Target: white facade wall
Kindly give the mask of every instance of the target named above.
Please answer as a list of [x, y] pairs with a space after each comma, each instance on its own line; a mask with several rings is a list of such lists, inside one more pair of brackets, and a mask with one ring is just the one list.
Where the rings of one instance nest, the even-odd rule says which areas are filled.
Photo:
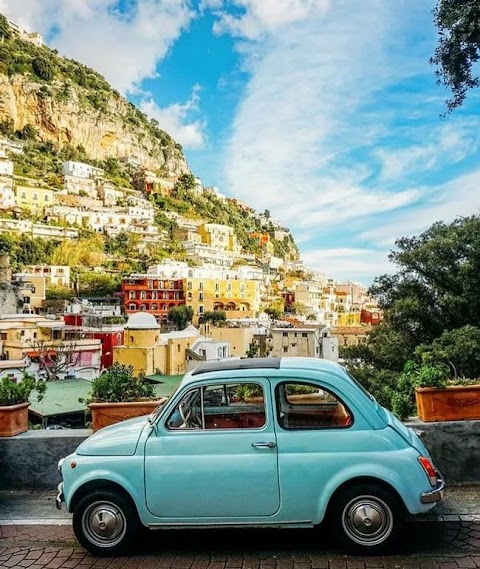
[[95, 167], [85, 163], [73, 161], [68, 161], [63, 164], [63, 174], [68, 176], [72, 176], [87, 179], [92, 179], [96, 177], [104, 175], [104, 170]]
[[0, 182], [0, 209], [10, 209], [16, 207], [16, 196], [14, 191], [11, 187]]
[[13, 161], [9, 160], [0, 160], [0, 176], [13, 176], [14, 166], [14, 165]]

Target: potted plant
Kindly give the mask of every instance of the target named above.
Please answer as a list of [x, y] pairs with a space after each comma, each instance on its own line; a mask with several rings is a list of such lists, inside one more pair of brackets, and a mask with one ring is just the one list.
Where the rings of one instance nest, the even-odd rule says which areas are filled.
[[28, 430], [28, 415], [29, 399], [30, 395], [33, 390], [37, 391], [39, 401], [42, 399], [46, 389], [46, 382], [42, 381], [36, 382], [32, 376], [25, 374], [22, 380], [18, 383], [7, 377], [0, 378], [0, 436], [4, 437], [17, 435]]
[[461, 379], [455, 378], [449, 381], [450, 370], [446, 365], [437, 363], [430, 363], [419, 366], [414, 375], [415, 395], [418, 417], [425, 422], [440, 421], [471, 420], [480, 419], [480, 385], [478, 380]]
[[86, 401], [91, 413], [93, 431], [123, 420], [151, 413], [155, 408], [166, 399], [156, 397], [153, 385], [147, 381], [145, 375], [134, 376], [133, 367], [114, 363], [108, 370], [92, 381], [92, 388]]

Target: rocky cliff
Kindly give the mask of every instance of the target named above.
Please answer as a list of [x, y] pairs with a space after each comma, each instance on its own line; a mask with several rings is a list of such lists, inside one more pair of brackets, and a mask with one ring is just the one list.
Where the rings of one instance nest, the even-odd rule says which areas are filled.
[[92, 70], [74, 61], [65, 59], [46, 47], [38, 47], [14, 37], [0, 45], [0, 122], [3, 134], [9, 134], [8, 130], [19, 132], [29, 125], [36, 129], [37, 137], [43, 141], [50, 141], [60, 148], [67, 144], [75, 148], [82, 147], [93, 160], [103, 160], [110, 157], [120, 158], [129, 156], [136, 159], [146, 168], [162, 171], [166, 174], [178, 175], [189, 171], [186, 161], [180, 146], [165, 132], [160, 129], [157, 121], [151, 121], [133, 105], [110, 87], [103, 77]]

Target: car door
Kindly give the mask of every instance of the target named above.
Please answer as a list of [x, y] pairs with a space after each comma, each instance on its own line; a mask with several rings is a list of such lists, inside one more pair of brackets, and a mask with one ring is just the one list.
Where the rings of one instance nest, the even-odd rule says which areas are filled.
[[363, 435], [354, 428], [354, 415], [347, 405], [333, 391], [323, 388], [321, 384], [310, 380], [292, 379], [279, 380], [274, 390], [276, 413], [280, 482], [282, 501], [282, 516], [294, 520], [315, 520], [321, 495], [335, 475], [362, 454]]
[[186, 523], [197, 523], [203, 519], [223, 519], [254, 518], [274, 515], [280, 507], [276, 437], [273, 422], [273, 410], [268, 379], [214, 382], [195, 387], [185, 388], [165, 412], [146, 442], [145, 455], [145, 483], [147, 507], [152, 514], [164, 519], [182, 520]]

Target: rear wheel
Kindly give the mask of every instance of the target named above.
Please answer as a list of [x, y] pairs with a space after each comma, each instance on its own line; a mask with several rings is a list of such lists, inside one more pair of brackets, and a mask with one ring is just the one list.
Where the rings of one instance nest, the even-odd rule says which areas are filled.
[[359, 484], [343, 489], [335, 496], [331, 505], [331, 527], [338, 542], [347, 549], [363, 553], [371, 554], [384, 552], [398, 540], [403, 522], [403, 509], [397, 497], [389, 490], [381, 486], [373, 484]]
[[137, 511], [130, 499], [118, 491], [110, 490], [97, 490], [86, 495], [78, 503], [73, 514], [73, 527], [75, 535], [82, 546], [88, 551], [97, 556], [113, 556], [125, 554], [132, 546], [140, 526]]

